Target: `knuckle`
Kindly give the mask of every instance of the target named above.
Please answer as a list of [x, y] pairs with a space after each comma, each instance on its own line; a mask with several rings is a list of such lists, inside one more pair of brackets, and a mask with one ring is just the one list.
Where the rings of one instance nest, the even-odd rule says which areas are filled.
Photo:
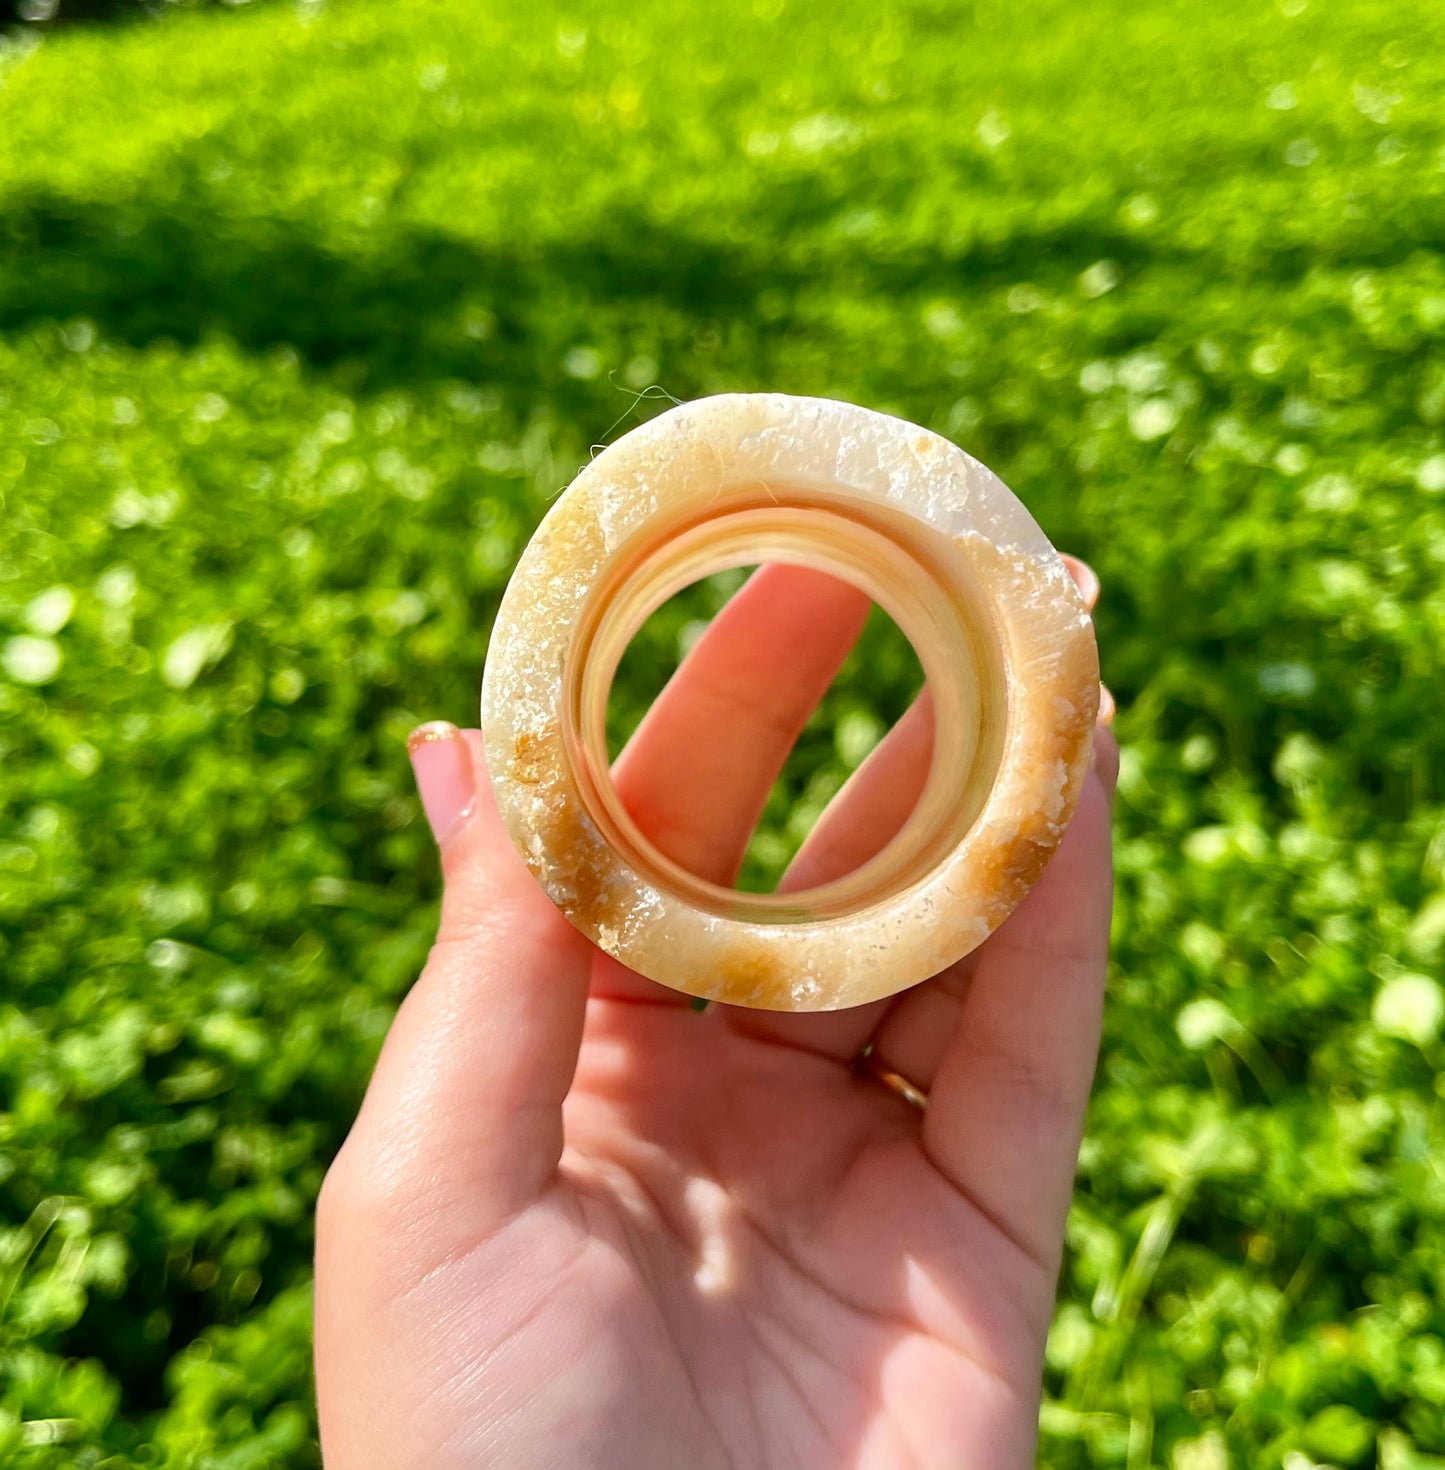
[[348, 1141], [333, 1159], [324, 1176], [317, 1199], [316, 1210], [316, 1227], [318, 1238], [331, 1236], [342, 1223], [351, 1215], [356, 1194], [352, 1144]]
[[352, 1135], [338, 1153], [326, 1173], [319, 1193], [316, 1212], [318, 1237], [343, 1231], [351, 1235], [373, 1229], [385, 1229], [402, 1205], [404, 1192], [395, 1174], [379, 1164]]
[[343, 1238], [350, 1242], [365, 1242], [384, 1255], [429, 1227], [437, 1205], [436, 1168], [405, 1129], [400, 1129], [398, 1138], [379, 1144], [358, 1136], [356, 1129], [339, 1151], [323, 1179], [316, 1210], [317, 1241]]

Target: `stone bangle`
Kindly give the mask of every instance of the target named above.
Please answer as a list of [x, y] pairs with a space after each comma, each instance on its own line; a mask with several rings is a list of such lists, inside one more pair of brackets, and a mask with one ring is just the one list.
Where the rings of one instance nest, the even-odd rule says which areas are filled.
[[[977, 946], [1010, 914], [1042, 871], [1071, 817], [1090, 760], [1100, 677], [1091, 619], [1062, 561], [1023, 505], [991, 471], [940, 436], [901, 420], [841, 402], [766, 393], [703, 398], [660, 415], [600, 452], [555, 503], [520, 559], [494, 625], [483, 685], [481, 720], [490, 775], [503, 820], [522, 857], [561, 911], [604, 950], [643, 975], [697, 997], [768, 1009], [815, 1010], [851, 1006], [894, 993], [935, 974]], [[611, 783], [605, 740], [606, 699], [622, 653], [650, 614], [681, 588], [721, 570], [775, 560], [819, 568], [858, 585], [889, 613], [915, 647], [935, 704], [936, 730], [930, 775], [913, 813], [884, 849], [850, 875], [805, 892], [748, 895], [697, 878], [667, 858], [635, 827]]]

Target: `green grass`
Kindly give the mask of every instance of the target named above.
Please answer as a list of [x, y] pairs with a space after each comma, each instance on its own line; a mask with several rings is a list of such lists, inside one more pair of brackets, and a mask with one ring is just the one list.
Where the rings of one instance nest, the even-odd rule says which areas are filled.
[[[495, 599], [530, 528], [590, 449], [672, 396], [761, 388], [838, 395], [936, 426], [1002, 473], [1056, 538], [1100, 569], [1102, 657], [1123, 709], [1115, 978], [1049, 1363], [1042, 1458], [1051, 1467], [1438, 1467], [1445, 1457], [1445, 1049], [1440, 1036], [1445, 906], [1445, 55], [1429, 0], [896, 4], [814, 0], [577, 6], [355, 0], [66, 33], [0, 54], [0, 1299], [0, 1453], [32, 1465], [314, 1466], [308, 1351], [310, 1208], [396, 1002], [423, 960], [437, 882], [401, 742], [423, 717], [471, 718]], [[773, 800], [750, 872], [762, 882], [907, 688], [909, 663], [889, 644], [832, 701]], [[685, 617], [659, 626], [618, 697], [626, 721], [675, 656]]]

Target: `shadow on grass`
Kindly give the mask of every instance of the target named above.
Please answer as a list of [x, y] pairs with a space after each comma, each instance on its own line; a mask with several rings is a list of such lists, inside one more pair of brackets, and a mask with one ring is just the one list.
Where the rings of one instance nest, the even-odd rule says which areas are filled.
[[169, 207], [103, 206], [40, 193], [16, 200], [0, 219], [0, 332], [47, 320], [91, 319], [105, 336], [139, 346], [165, 338], [187, 345], [219, 331], [251, 351], [285, 344], [354, 391], [445, 378], [535, 381], [556, 377], [560, 333], [590, 320], [642, 323], [690, 337], [700, 326], [750, 318], [772, 335], [798, 327], [798, 298], [823, 284], [843, 297], [907, 300], [939, 294], [958, 298], [1024, 279], [1063, 286], [1104, 256], [1131, 267], [1161, 256], [1125, 234], [1082, 221], [1058, 231], [945, 249], [912, 247], [886, 255], [837, 241], [809, 249], [777, 243], [813, 238], [838, 201], [803, 180], [759, 201], [755, 217], [770, 221], [768, 233], [739, 241], [669, 230], [638, 216], [608, 215], [608, 238], [492, 252], [439, 232], [380, 230], [374, 247], [337, 251], [273, 219], [239, 217], [203, 189], [176, 197]]
[[181, 204], [169, 211], [111, 210], [55, 198], [31, 197], [0, 217], [0, 332], [47, 320], [91, 319], [105, 336], [139, 346], [166, 338], [188, 345], [219, 331], [250, 351], [289, 344], [313, 367], [335, 373], [354, 390], [445, 378], [537, 380], [557, 373], [558, 334], [596, 307], [639, 316], [638, 302], [666, 303], [675, 314], [698, 321], [749, 307], [761, 290], [778, 286], [778, 275], [713, 245], [620, 226], [611, 246], [583, 244], [560, 251], [489, 252], [440, 233], [390, 231], [372, 249], [343, 254], [267, 220], [238, 219]]

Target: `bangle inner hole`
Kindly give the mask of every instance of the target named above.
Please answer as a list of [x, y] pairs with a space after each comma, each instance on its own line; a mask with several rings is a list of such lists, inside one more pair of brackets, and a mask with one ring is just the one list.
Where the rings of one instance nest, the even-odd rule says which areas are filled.
[[[850, 503], [846, 495], [768, 485], [752, 496], [734, 487], [724, 508], [685, 508], [617, 551], [589, 600], [568, 658], [563, 743], [586, 812], [611, 845], [642, 878], [692, 904], [724, 916], [772, 923], [805, 922], [863, 910], [922, 880], [959, 842], [983, 806], [998, 771], [1008, 714], [1004, 662], [990, 607], [959, 548], [904, 517], [870, 505]], [[680, 592], [706, 579], [767, 562], [810, 568], [850, 583], [886, 612], [915, 653], [935, 711], [931, 759], [921, 793], [892, 793], [900, 824], [890, 838], [851, 871], [795, 892], [743, 892], [693, 875], [648, 838], [628, 811], [611, 777], [607, 721], [612, 682], [627, 650], [653, 613]]]
[[[770, 573], [748, 592], [754, 610], [766, 599], [772, 616], [763, 627], [745, 600], [724, 619], [728, 606], [761, 568], [741, 567], [715, 573], [677, 592], [645, 621], [621, 657], [606, 707], [607, 756], [613, 765], [692, 650], [704, 644], [691, 668], [692, 688], [672, 688], [665, 718], [712, 737], [705, 764], [690, 762], [690, 775], [738, 777], [732, 759], [751, 767], [776, 755], [775, 720], [794, 717], [802, 725], [766, 797], [732, 886], [744, 893], [788, 892], [803, 902], [825, 872], [844, 877], [875, 856], [900, 832], [923, 792], [932, 752], [931, 703], [909, 713], [924, 684], [923, 671], [913, 646], [888, 613], [851, 582], [795, 564], [772, 563]], [[844, 825], [834, 807], [819, 844], [794, 861], [845, 782], [851, 782], [849, 808], [859, 815]], [[706, 816], [710, 827], [747, 818], [752, 810], [732, 808]], [[688, 867], [686, 852], [669, 849], [669, 833], [658, 832], [656, 846]], [[883, 752], [874, 753], [906, 713], [908, 722]], [[668, 779], [656, 769], [655, 748], [643, 781]], [[720, 695], [729, 732], [715, 731]], [[803, 706], [825, 679], [828, 685], [810, 711]], [[709, 806], [706, 789], [692, 797], [699, 812]], [[624, 806], [629, 806], [627, 778], [617, 782]]]

